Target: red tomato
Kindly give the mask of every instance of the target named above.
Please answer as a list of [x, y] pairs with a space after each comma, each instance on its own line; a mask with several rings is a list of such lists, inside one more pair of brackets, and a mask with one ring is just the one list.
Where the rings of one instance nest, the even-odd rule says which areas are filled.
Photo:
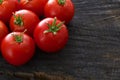
[[6, 61], [11, 64], [16, 66], [20, 66], [24, 64], [30, 60], [34, 54], [35, 50], [35, 44], [32, 38], [25, 34], [21, 32], [14, 32], [10, 33], [4, 38], [2, 42], [1, 47], [2, 54]]
[[40, 49], [44, 51], [49, 53], [56, 52], [62, 49], [65, 45], [68, 40], [68, 31], [66, 26], [60, 21], [53, 18], [46, 18], [44, 19], [39, 23], [35, 29], [34, 34], [34, 38], [36, 43]]
[[44, 7], [48, 0], [20, 0], [20, 4], [23, 9], [27, 9], [32, 11], [36, 13], [38, 16], [42, 16], [44, 12]]
[[74, 6], [71, 0], [49, 0], [46, 4], [44, 9], [44, 13], [46, 17], [57, 17], [59, 20], [64, 21], [65, 21], [66, 24], [69, 23], [72, 18], [73, 18], [74, 14]]
[[16, 11], [12, 16], [10, 20], [10, 27], [12, 31], [16, 31], [23, 32], [26, 28], [27, 30], [27, 32], [26, 33], [31, 36], [33, 35], [33, 32], [36, 26], [40, 20], [39, 19], [37, 15], [31, 11], [27, 10], [18, 10], [20, 11]]
[[9, 20], [12, 15], [13, 12], [19, 9], [19, 5], [18, 0], [0, 0], [0, 21], [1, 19], [4, 23], [8, 24]]
[[1, 20], [0, 23], [0, 46], [3, 39], [8, 33], [9, 32], [7, 27]]

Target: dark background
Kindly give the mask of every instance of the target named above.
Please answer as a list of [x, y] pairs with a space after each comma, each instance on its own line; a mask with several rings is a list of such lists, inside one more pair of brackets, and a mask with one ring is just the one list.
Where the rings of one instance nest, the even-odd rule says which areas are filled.
[[[69, 75], [71, 75], [77, 79], [75, 80], [120, 80], [120, 18], [120, 0], [72, 0], [75, 6], [75, 15], [72, 21], [67, 25], [69, 30], [69, 40], [65, 48], [56, 54], [52, 55], [46, 54], [38, 49], [35, 55], [32, 60], [23, 66], [19, 67], [15, 67], [11, 65], [9, 65], [0, 55], [0, 71], [7, 71], [5, 70], [12, 71], [19, 71], [26, 72], [39, 71], [51, 73], [54, 72], [60, 72]], [[17, 78], [13, 78], [9, 79], [4, 75], [0, 75], [0, 80], [18, 80]]]

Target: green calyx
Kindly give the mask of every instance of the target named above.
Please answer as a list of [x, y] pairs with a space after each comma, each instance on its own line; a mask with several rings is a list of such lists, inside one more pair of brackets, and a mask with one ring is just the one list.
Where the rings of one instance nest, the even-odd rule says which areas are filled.
[[24, 24], [23, 21], [22, 16], [19, 15], [17, 16], [14, 15], [15, 21], [14, 19], [14, 24], [21, 26], [25, 25]]
[[0, 0], [0, 4], [2, 4], [4, 0]]
[[24, 33], [28, 30], [26, 28], [24, 31], [19, 34], [13, 34], [15, 33], [12, 34], [14, 38], [17, 43], [22, 43], [23, 41], [23, 37]]
[[23, 42], [23, 38], [22, 34], [18, 35], [13, 34], [14, 38], [17, 43], [19, 43]]
[[49, 28], [49, 29], [44, 31], [44, 33], [47, 33], [52, 32], [55, 36], [57, 33], [61, 28], [60, 26], [61, 26], [65, 23], [63, 22], [62, 22], [58, 24], [56, 24], [57, 19], [56, 18], [55, 16], [53, 23], [50, 25], [48, 22], [47, 24]]
[[58, 2], [60, 5], [64, 5], [66, 2], [66, 0], [58, 0]]

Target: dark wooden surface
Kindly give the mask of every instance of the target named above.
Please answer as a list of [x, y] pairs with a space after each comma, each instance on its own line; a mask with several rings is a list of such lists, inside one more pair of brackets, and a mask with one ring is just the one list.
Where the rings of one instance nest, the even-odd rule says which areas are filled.
[[[65, 48], [56, 54], [52, 55], [46, 54], [38, 49], [35, 55], [32, 60], [23, 66], [19, 67], [15, 67], [6, 63], [2, 57], [1, 55], [0, 57], [0, 70], [3, 71], [9, 70], [10, 71], [17, 71], [30, 72], [35, 71], [50, 72], [48, 73], [55, 72], [60, 72], [66, 74], [71, 75], [77, 79], [75, 80], [120, 80], [120, 18], [120, 0], [72, 0], [75, 5], [75, 15], [73, 19], [68, 26], [69, 32], [69, 40]], [[9, 79], [4, 75], [0, 75], [0, 80], [20, 80], [15, 78], [13, 79]]]

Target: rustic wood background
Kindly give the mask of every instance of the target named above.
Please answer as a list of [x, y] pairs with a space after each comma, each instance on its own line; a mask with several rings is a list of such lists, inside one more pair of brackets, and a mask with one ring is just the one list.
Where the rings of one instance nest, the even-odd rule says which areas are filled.
[[[69, 40], [65, 48], [56, 54], [52, 55], [46, 54], [38, 49], [35, 55], [32, 60], [23, 66], [19, 67], [15, 67], [5, 62], [1, 55], [0, 58], [0, 71], [7, 71], [5, 70], [13, 71], [17, 71], [30, 72], [34, 71], [51, 72], [60, 72], [66, 74], [71, 75], [77, 79], [75, 80], [120, 80], [120, 0], [72, 0], [75, 5], [75, 15], [72, 21], [68, 24], [69, 34]], [[8, 79], [8, 77], [4, 75], [0, 75], [0, 80], [21, 80], [17, 78]]]

